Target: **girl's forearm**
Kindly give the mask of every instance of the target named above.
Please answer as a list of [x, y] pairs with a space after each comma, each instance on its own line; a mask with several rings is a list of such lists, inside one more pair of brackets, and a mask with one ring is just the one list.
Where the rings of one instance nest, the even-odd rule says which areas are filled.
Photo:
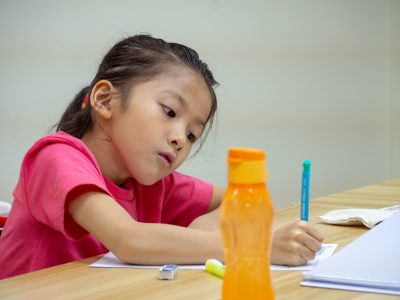
[[208, 258], [215, 258], [223, 261], [223, 249], [221, 237], [219, 232], [209, 231], [182, 227], [178, 226], [163, 224], [135, 223], [135, 228], [131, 234], [127, 233], [127, 235], [121, 239], [122, 241], [114, 250], [114, 254], [124, 262], [138, 264], [203, 264]]

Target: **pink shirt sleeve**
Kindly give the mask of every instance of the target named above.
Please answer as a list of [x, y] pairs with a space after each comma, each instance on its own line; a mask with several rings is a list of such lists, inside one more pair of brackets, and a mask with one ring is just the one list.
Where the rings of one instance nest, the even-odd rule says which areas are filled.
[[109, 194], [101, 173], [91, 154], [64, 143], [58, 143], [45, 146], [35, 153], [31, 153], [26, 157], [24, 174], [28, 209], [35, 220], [44, 224], [60, 232], [70, 239], [79, 239], [89, 234], [71, 219], [65, 211], [66, 202], [68, 194], [75, 188], [81, 186], [94, 186]]

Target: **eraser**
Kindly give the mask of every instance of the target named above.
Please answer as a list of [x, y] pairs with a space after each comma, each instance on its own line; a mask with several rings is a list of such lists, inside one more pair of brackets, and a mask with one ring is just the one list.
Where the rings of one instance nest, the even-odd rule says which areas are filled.
[[176, 265], [165, 265], [159, 269], [159, 279], [164, 280], [171, 280], [175, 278], [177, 273], [178, 266]]

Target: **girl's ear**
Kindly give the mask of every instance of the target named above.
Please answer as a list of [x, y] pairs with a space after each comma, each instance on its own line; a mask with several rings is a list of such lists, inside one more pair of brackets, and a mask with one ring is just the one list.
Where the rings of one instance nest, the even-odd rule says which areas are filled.
[[90, 100], [90, 104], [93, 110], [101, 117], [105, 119], [111, 119], [112, 115], [111, 102], [114, 92], [114, 88], [111, 82], [104, 80], [99, 80], [95, 85], [92, 90]]

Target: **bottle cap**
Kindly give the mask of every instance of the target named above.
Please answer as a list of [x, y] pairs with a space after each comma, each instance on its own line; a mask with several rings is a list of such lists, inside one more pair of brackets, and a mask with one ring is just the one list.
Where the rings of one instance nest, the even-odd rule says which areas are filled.
[[248, 148], [230, 148], [228, 152], [228, 180], [230, 183], [245, 184], [249, 184], [262, 183], [266, 182], [267, 178], [267, 173], [265, 165], [265, 153], [263, 150]]

